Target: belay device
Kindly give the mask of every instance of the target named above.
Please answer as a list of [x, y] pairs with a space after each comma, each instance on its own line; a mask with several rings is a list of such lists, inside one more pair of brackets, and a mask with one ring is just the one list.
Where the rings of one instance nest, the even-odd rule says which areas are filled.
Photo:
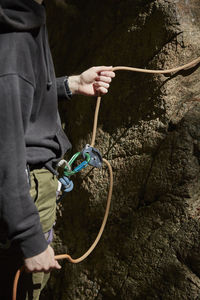
[[[61, 160], [58, 164], [59, 167], [65, 164], [63, 175], [59, 180], [60, 183], [58, 188], [57, 195], [57, 203], [61, 201], [64, 195], [64, 193], [72, 191], [72, 190], [74, 186], [72, 179], [71, 181], [69, 177], [77, 173], [89, 165], [90, 165], [97, 168], [101, 168], [102, 166], [102, 157], [99, 151], [95, 148], [87, 144], [81, 152], [78, 152], [72, 156], [68, 163], [66, 160]], [[81, 154], [82, 156], [85, 160], [77, 166], [72, 170], [72, 164], [74, 163], [76, 159], [78, 159]], [[62, 190], [62, 194], [60, 196], [60, 194]]]

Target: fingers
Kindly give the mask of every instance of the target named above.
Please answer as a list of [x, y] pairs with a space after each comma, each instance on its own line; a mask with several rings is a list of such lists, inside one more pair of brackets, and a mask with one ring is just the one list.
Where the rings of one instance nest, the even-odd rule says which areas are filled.
[[57, 269], [61, 269], [61, 267], [57, 260], [55, 260], [56, 264], [55, 262], [55, 268]]
[[[53, 260], [50, 268], [50, 266], [43, 269], [42, 271], [45, 273], [49, 273], [51, 270], [56, 269], [58, 270], [62, 268], [61, 267], [58, 262], [54, 259], [54, 262]], [[37, 272], [42, 272], [40, 271], [34, 271]]]
[[25, 268], [27, 272], [43, 272], [47, 273], [51, 271], [53, 269], [61, 269], [61, 267], [57, 261], [54, 257], [54, 252], [51, 246], [48, 246], [46, 250], [38, 255], [34, 256], [35, 257], [28, 258], [24, 260], [25, 264]]
[[98, 81], [94, 83], [94, 86], [93, 84], [96, 93], [94, 94], [99, 95], [103, 95], [107, 93], [108, 91], [109, 85], [110, 87], [109, 83], [102, 81]]
[[113, 72], [101, 72], [100, 75], [98, 75], [95, 79], [95, 83], [93, 84], [97, 87], [101, 87], [100, 86], [107, 88], [109, 88], [109, 84], [111, 83], [112, 79], [113, 78], [115, 77], [115, 73]]
[[41, 268], [39, 268], [32, 271], [33, 272], [35, 273], [40, 272], [48, 273], [53, 270], [56, 269], [56, 270], [60, 270], [61, 268], [61, 267], [56, 260], [51, 264], [52, 265], [47, 267]]
[[111, 71], [113, 67], [111, 66], [96, 66], [98, 67], [93, 67], [94, 71], [98, 73], [102, 71]]
[[95, 91], [96, 93], [95, 94], [96, 96], [103, 95], [107, 94], [108, 93], [108, 89], [107, 89], [103, 87], [98, 87], [100, 88], [96, 88]]
[[99, 72], [99, 75], [108, 77], [113, 78], [115, 77], [115, 73], [112, 71], [103, 71]]
[[58, 270], [62, 268], [61, 267], [59, 264], [56, 260], [52, 260], [52, 261], [48, 263], [50, 264], [40, 265], [41, 264], [33, 265], [25, 265], [25, 269], [27, 273], [35, 273], [40, 272], [49, 273], [51, 270], [56, 269]]
[[103, 87], [107, 89], [108, 89], [110, 85], [108, 85], [110, 84], [103, 81], [98, 81], [94, 83], [95, 88]]
[[115, 73], [111, 71], [105, 71], [105, 68], [104, 71], [99, 72], [97, 77], [95, 79], [94, 88], [96, 92], [97, 95], [103, 95], [107, 93], [110, 86], [110, 84], [112, 80], [115, 76]]
[[98, 75], [102, 76], [100, 75], [108, 77], [113, 78], [115, 77], [115, 73], [112, 71], [113, 67], [112, 66], [106, 67], [108, 66], [101, 66], [97, 67], [94, 67], [92, 68], [94, 72], [95, 71]]
[[109, 83], [113, 80], [112, 79], [111, 77], [103, 76], [99, 75], [101, 76], [98, 76], [94, 79], [97, 81], [99, 81]]

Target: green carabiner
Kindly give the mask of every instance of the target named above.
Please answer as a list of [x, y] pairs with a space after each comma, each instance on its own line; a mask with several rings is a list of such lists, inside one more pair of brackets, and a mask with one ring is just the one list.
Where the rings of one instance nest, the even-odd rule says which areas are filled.
[[[90, 159], [90, 155], [87, 153], [85, 153], [85, 155], [86, 159], [73, 170], [69, 170], [68, 166], [65, 166], [64, 171], [64, 176], [67, 176], [68, 177], [75, 174], [84, 168], [89, 164]], [[76, 152], [78, 153], [74, 154], [68, 163], [69, 166], [71, 166], [76, 159], [80, 156], [81, 152]]]

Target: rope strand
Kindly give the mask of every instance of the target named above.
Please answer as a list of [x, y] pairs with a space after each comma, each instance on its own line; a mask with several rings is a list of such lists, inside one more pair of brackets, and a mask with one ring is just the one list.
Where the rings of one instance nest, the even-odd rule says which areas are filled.
[[[95, 240], [91, 246], [87, 251], [87, 252], [80, 257], [76, 259], [74, 259], [68, 254], [63, 254], [54, 256], [56, 260], [66, 259], [70, 262], [76, 264], [84, 260], [94, 249], [98, 243], [101, 237], [105, 227], [109, 213], [113, 187], [113, 175], [112, 168], [110, 164], [107, 160], [103, 158], [103, 162], [107, 165], [109, 171], [110, 179], [110, 183], [108, 195], [107, 199], [107, 203], [105, 213], [101, 227], [97, 236]], [[119, 66], [113, 67], [112, 71], [117, 71], [122, 70], [135, 72], [155, 74], [167, 74], [184, 70], [194, 67], [200, 63], [200, 57], [198, 57], [198, 58], [182, 66], [166, 70], [155, 70], [143, 69], [131, 67]], [[100, 95], [97, 99], [97, 100], [94, 118], [92, 138], [91, 142], [91, 146], [94, 147], [96, 136], [98, 117], [101, 100], [101, 99]], [[17, 287], [19, 278], [21, 274], [24, 270], [24, 266], [22, 268], [18, 270], [15, 276], [14, 282], [13, 285], [13, 296], [12, 300], [16, 300], [17, 294]]]
[[122, 66], [117, 66], [112, 68], [114, 69], [111, 70], [116, 71], [123, 70], [137, 72], [143, 73], [158, 74], [167, 74], [177, 72], [182, 70], [186, 70], [191, 68], [194, 67], [200, 63], [200, 57], [198, 57], [198, 58], [192, 61], [191, 62], [178, 67], [173, 68], [165, 70], [154, 70], [138, 68]]

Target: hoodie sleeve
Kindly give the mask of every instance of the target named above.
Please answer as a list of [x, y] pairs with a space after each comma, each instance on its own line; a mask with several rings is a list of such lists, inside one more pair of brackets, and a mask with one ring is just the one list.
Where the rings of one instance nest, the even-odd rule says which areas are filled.
[[58, 99], [61, 100], [59, 99], [64, 99], [71, 100], [72, 96], [72, 94], [69, 88], [67, 78], [68, 77], [64, 76], [62, 77], [58, 77], [56, 78], [57, 90]]
[[38, 212], [29, 192], [29, 185], [26, 170], [26, 157], [25, 140], [26, 120], [27, 116], [23, 116], [23, 110], [27, 109], [28, 101], [33, 101], [34, 88], [30, 83], [14, 74], [12, 75], [0, 76], [0, 147], [1, 151], [0, 160], [0, 207], [1, 219], [6, 223], [8, 230], [8, 236], [11, 241], [15, 241], [19, 244], [25, 258], [34, 256], [44, 251], [47, 247], [47, 243], [44, 237], [40, 223]]

